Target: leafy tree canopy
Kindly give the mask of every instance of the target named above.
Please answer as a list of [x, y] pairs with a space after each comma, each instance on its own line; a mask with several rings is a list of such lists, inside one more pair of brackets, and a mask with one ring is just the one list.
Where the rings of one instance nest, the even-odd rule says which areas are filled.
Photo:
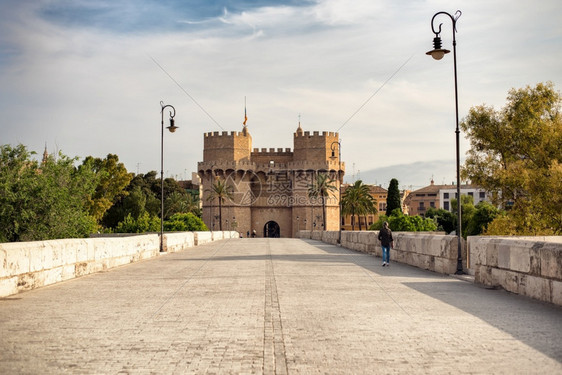
[[92, 197], [99, 180], [90, 163], [75, 168], [74, 164], [77, 159], [67, 157], [60, 152], [56, 159], [52, 156], [40, 164], [32, 158], [33, 152], [29, 152], [23, 144], [13, 147], [6, 145], [0, 147], [0, 242], [29, 241], [62, 238], [85, 237], [96, 229], [96, 221], [88, 212], [84, 204]]
[[191, 213], [179, 213], [171, 216], [171, 217], [168, 221], [164, 222], [164, 229], [167, 231], [207, 231], [209, 230], [202, 220], [198, 217]]
[[91, 215], [99, 222], [100, 222], [106, 212], [116, 201], [121, 196], [125, 196], [127, 193], [125, 189], [129, 184], [133, 176], [132, 173], [128, 173], [123, 163], [119, 163], [118, 155], [108, 154], [105, 159], [95, 158], [89, 156], [85, 158], [83, 164], [94, 170], [98, 177], [98, 183], [94, 193], [87, 202], [87, 206]]
[[461, 124], [462, 130], [466, 133], [471, 145], [466, 162], [462, 170], [463, 177], [493, 193], [493, 203], [509, 211], [497, 218], [503, 224], [490, 226], [488, 234], [560, 234], [562, 230], [562, 118], [560, 112], [562, 97], [551, 82], [537, 84], [537, 86], [510, 90], [505, 107], [498, 111], [491, 107], [483, 105], [471, 108], [468, 115]]
[[387, 221], [391, 230], [394, 231], [409, 231], [413, 232], [424, 231], [434, 231], [438, 228], [435, 220], [428, 218], [423, 218], [419, 216], [412, 216], [404, 215], [401, 210], [397, 208], [394, 210], [390, 216], [382, 215], [377, 222], [372, 224], [369, 228], [369, 230], [380, 230], [382, 227], [384, 222]]

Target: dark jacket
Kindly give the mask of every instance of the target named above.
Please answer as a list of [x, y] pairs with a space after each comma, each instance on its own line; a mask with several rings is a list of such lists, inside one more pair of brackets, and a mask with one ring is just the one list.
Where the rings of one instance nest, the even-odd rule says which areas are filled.
[[388, 228], [383, 227], [379, 232], [378, 238], [381, 243], [381, 245], [385, 247], [389, 247], [391, 243], [392, 241], [393, 243], [392, 231]]

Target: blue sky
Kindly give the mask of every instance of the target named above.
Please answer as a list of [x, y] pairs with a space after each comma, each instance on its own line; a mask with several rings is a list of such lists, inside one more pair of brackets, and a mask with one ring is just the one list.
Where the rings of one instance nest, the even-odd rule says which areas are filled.
[[[562, 3], [552, 0], [537, 2], [522, 1], [338, 0], [283, 1], [41, 0], [29, 1], [3, 0], [0, 4], [0, 144], [23, 144], [41, 154], [46, 143], [50, 153], [60, 149], [65, 155], [105, 157], [109, 153], [117, 154], [132, 173], [160, 170], [160, 100], [175, 106], [178, 132], [165, 134], [165, 176], [189, 177], [202, 158], [203, 132], [242, 130], [245, 96], [253, 148], [292, 147], [292, 135], [297, 127], [300, 113], [303, 130], [339, 131], [349, 182], [353, 177], [388, 187], [389, 178], [398, 177], [402, 188], [426, 186], [432, 177], [438, 183], [455, 181], [455, 121], [452, 53], [436, 62], [424, 54], [432, 47], [431, 17], [438, 11], [463, 12], [457, 24], [457, 42], [460, 116], [464, 118], [470, 107], [486, 103], [498, 109], [504, 105], [508, 90], [551, 80], [559, 91], [562, 87]], [[441, 17], [444, 48], [451, 49], [451, 21]], [[463, 138], [460, 151], [465, 154], [468, 144]], [[371, 100], [351, 117], [372, 96]]]

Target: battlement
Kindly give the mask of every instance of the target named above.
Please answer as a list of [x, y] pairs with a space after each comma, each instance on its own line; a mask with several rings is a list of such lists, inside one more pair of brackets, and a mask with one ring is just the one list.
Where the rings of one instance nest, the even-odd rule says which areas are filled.
[[291, 154], [292, 152], [291, 148], [284, 148], [286, 149], [280, 148], [276, 148], [278, 149], [272, 148], [268, 148], [270, 149], [264, 148], [254, 148], [252, 153], [255, 154], [259, 153], [260, 154]]
[[204, 137], [206, 138], [215, 137], [245, 137], [249, 136], [249, 133], [244, 134], [244, 132], [231, 131], [230, 133], [227, 131], [218, 132], [220, 131], [215, 131], [213, 132], [204, 133]]
[[302, 170], [340, 170], [345, 171], [345, 163], [338, 163], [337, 161], [329, 160], [324, 161], [294, 161], [288, 164], [289, 169]]
[[335, 132], [331, 132], [323, 131], [321, 132], [317, 131], [313, 131], [311, 136], [311, 131], [304, 131], [301, 135], [299, 132], [295, 132], [294, 135], [296, 137], [337, 137], [339, 133]]

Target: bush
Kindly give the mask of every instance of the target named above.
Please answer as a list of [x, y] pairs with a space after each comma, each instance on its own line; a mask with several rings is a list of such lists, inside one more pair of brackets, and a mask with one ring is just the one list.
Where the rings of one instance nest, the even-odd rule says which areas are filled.
[[436, 209], [430, 207], [426, 212], [425, 218], [430, 218], [435, 220], [438, 226], [437, 230], [442, 231], [448, 234], [456, 231], [456, 224], [457, 220], [455, 215], [451, 212], [443, 209]]
[[408, 216], [403, 214], [399, 208], [393, 210], [391, 215], [388, 217], [385, 215], [380, 216], [378, 221], [370, 226], [368, 230], [380, 230], [382, 227], [384, 222], [388, 221], [390, 229], [393, 231], [409, 231], [413, 232], [424, 231], [434, 231], [438, 228], [435, 220], [428, 218], [422, 218], [419, 216]]
[[136, 219], [129, 213], [126, 217], [124, 221], [119, 222], [115, 230], [116, 233], [135, 233], [156, 232], [160, 231], [160, 220], [158, 217], [149, 215], [148, 212], [145, 212]]
[[202, 220], [198, 217], [192, 213], [178, 213], [171, 216], [170, 219], [164, 222], [164, 229], [167, 231], [207, 231], [209, 230]]

